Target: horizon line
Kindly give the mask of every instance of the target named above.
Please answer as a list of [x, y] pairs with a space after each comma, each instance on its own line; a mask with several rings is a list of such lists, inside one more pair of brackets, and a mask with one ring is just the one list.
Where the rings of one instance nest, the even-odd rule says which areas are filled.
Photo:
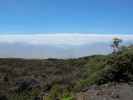
[[86, 32], [10, 32], [12, 33], [6, 32], [0, 32], [0, 35], [47, 35], [47, 34], [51, 35], [52, 33], [52, 35], [57, 34], [77, 34], [90, 35], [133, 35], [133, 33], [100, 33]]

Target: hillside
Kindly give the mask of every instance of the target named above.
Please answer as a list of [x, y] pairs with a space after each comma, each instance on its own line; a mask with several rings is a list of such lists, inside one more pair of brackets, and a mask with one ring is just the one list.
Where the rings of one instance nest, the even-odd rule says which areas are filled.
[[132, 82], [133, 80], [133, 46], [128, 46], [130, 47], [123, 47], [122, 50], [114, 54], [104, 55], [97, 55], [79, 58], [77, 59], [45, 59], [41, 60], [37, 59], [29, 59], [31, 60], [25, 59], [1, 58], [0, 61], [0, 91], [1, 97], [0, 95], [0, 100], [42, 100], [41, 97], [45, 100], [74, 100], [74, 99], [79, 92], [84, 92], [88, 91], [90, 86], [95, 85], [100, 86], [104, 84], [115, 83], [125, 83], [127, 84]]

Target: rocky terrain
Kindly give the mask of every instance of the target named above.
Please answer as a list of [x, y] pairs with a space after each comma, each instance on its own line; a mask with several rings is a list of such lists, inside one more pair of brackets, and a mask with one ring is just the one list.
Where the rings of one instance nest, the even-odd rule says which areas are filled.
[[119, 52], [106, 55], [96, 55], [74, 59], [28, 59], [6, 58], [1, 58], [0, 61], [0, 100], [132, 100], [133, 96], [133, 88], [132, 84], [133, 80], [133, 46], [129, 46], [127, 47], [123, 47]]
[[77, 100], [132, 100], [133, 98], [133, 85], [130, 85], [126, 83], [120, 83], [118, 84], [107, 84], [100, 86], [91, 86], [86, 92], [82, 92], [77, 95]]

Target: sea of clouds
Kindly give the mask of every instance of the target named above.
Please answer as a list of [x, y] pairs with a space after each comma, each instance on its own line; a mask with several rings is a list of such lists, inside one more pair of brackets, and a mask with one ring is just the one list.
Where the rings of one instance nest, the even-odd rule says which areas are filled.
[[9, 57], [26, 58], [74, 58], [91, 55], [96, 54], [107, 54], [111, 52], [112, 52], [111, 48], [110, 46], [113, 38], [117, 37], [122, 39], [124, 45], [127, 44], [125, 45], [133, 44], [133, 35], [131, 34], [94, 34], [70, 33], [59, 33], [49, 34], [45, 34], [41, 33], [43, 34], [1, 34], [0, 37], [0, 57], [3, 58]]

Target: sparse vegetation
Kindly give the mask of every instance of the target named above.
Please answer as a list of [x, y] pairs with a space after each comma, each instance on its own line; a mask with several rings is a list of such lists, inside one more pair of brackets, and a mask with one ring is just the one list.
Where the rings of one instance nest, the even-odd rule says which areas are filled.
[[57, 59], [35, 60], [15, 59], [0, 59], [0, 91], [1, 97], [0, 95], [0, 100], [40, 100], [44, 99], [49, 100], [74, 100], [74, 95], [80, 91], [85, 91], [87, 87], [93, 84], [100, 85], [106, 83], [117, 82], [115, 83], [124, 82], [132, 82], [133, 80], [133, 46], [129, 46], [127, 47], [122, 47], [120, 51], [116, 52], [115, 54], [103, 55], [97, 55], [75, 59], [69, 59], [65, 60]]

